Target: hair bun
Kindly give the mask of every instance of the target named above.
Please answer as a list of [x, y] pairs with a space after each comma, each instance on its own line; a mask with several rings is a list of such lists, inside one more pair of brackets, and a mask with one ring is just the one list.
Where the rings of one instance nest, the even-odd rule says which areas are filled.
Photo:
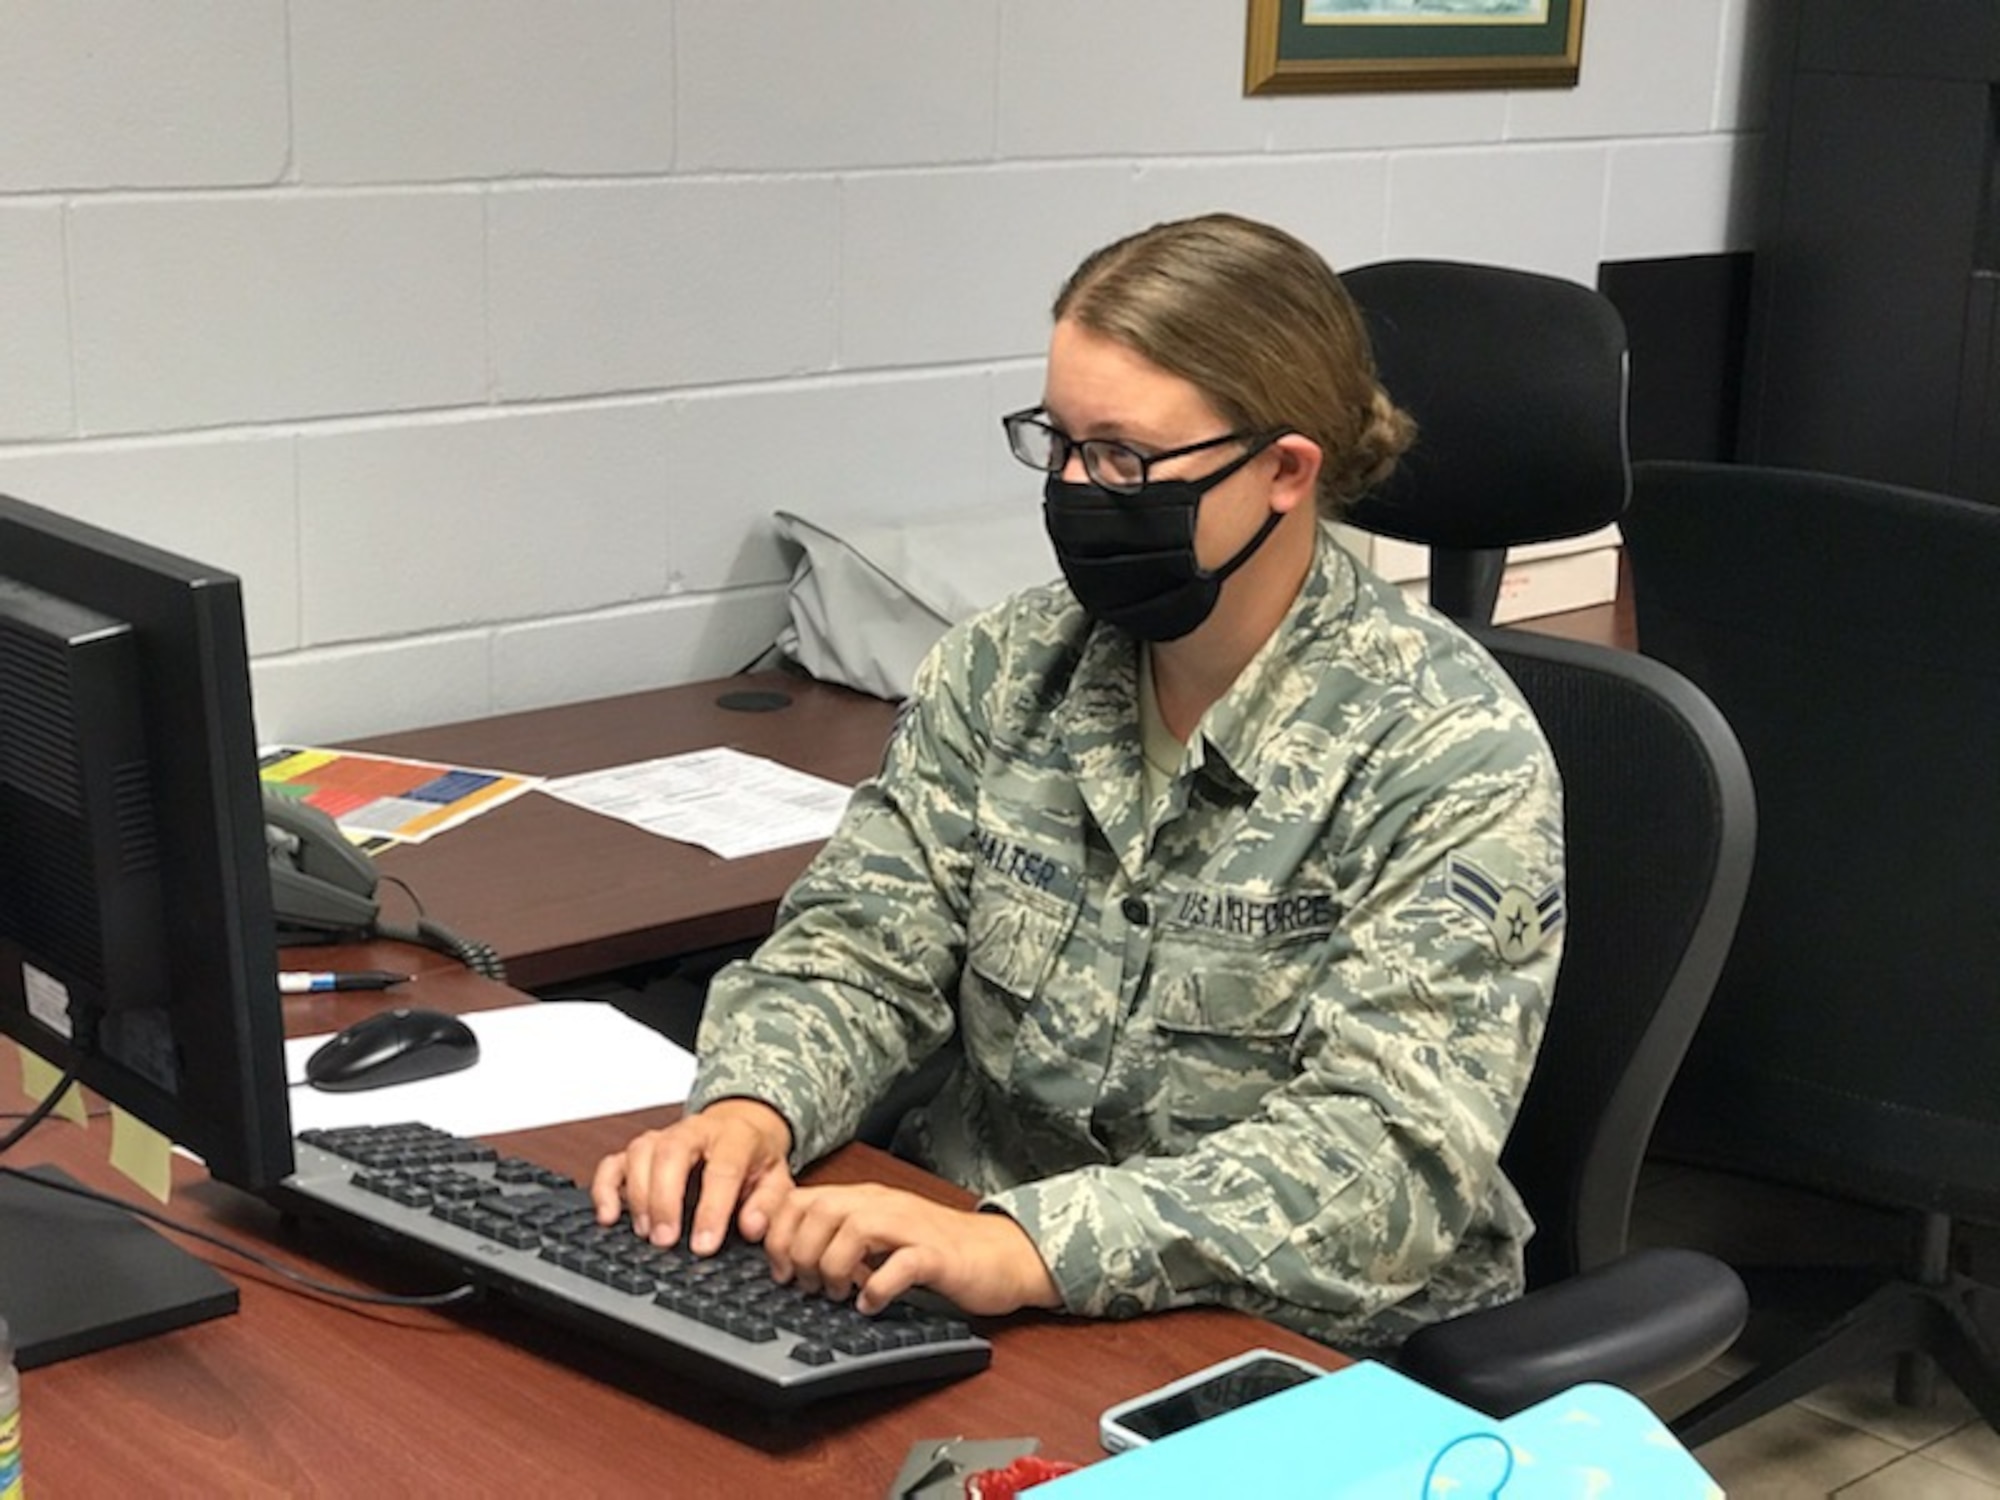
[[1342, 457], [1336, 478], [1337, 491], [1343, 500], [1350, 501], [1387, 479], [1395, 469], [1402, 454], [1407, 451], [1416, 437], [1416, 421], [1390, 398], [1379, 384], [1373, 391], [1361, 431], [1353, 445]]

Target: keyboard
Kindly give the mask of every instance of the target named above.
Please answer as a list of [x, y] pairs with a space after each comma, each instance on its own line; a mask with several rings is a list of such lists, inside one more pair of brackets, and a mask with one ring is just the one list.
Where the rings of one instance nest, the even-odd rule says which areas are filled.
[[991, 1345], [950, 1308], [900, 1300], [873, 1317], [822, 1295], [774, 1282], [761, 1248], [733, 1237], [715, 1255], [697, 1258], [682, 1245], [660, 1250], [634, 1234], [628, 1220], [600, 1227], [586, 1189], [559, 1173], [423, 1124], [311, 1129], [295, 1137], [296, 1171], [270, 1195], [280, 1207], [356, 1229], [582, 1334], [767, 1408], [788, 1408], [851, 1391], [970, 1374], [990, 1363]]

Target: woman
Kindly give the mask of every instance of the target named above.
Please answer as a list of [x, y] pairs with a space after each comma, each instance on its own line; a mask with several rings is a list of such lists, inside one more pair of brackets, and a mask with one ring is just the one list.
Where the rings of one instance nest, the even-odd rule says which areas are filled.
[[[1047, 473], [1044, 514], [1066, 581], [1018, 596], [947, 634], [924, 666], [879, 775], [858, 790], [841, 829], [790, 893], [773, 937], [711, 987], [689, 1116], [603, 1162], [593, 1185], [601, 1219], [629, 1208], [639, 1233], [673, 1244], [693, 1171], [701, 1172], [688, 1230], [697, 1253], [716, 1247], [731, 1221], [765, 1247], [775, 1274], [878, 1309], [917, 1284], [982, 1315], [1038, 1306], [1111, 1317], [1194, 1302], [1235, 1306], [1358, 1351], [1394, 1345], [1415, 1325], [1518, 1293], [1526, 1215], [1496, 1164], [1540, 1036], [1560, 946], [1561, 819], [1557, 775], [1533, 721], [1500, 671], [1456, 630], [1359, 567], [1322, 523], [1394, 465], [1411, 428], [1378, 385], [1358, 312], [1323, 260], [1283, 232], [1225, 215], [1147, 229], [1088, 257], [1056, 300], [1043, 404], [1005, 419], [1014, 455]], [[845, 1141], [889, 1084], [953, 1038], [961, 1049], [940, 1092], [903, 1122], [897, 1150], [982, 1195], [976, 1212], [873, 1186], [797, 1187], [792, 1171]]]

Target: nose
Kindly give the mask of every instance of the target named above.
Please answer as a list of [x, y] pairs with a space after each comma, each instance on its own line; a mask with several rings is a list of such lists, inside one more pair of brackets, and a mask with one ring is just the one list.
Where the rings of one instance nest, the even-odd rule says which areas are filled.
[[1071, 444], [1058, 473], [1058, 477], [1066, 483], [1089, 483], [1090, 479], [1079, 445]]

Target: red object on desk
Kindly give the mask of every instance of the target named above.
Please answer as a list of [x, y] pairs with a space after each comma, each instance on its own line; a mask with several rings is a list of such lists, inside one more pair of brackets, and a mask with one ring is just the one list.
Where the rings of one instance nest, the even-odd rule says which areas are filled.
[[967, 1476], [963, 1487], [968, 1500], [1011, 1500], [1027, 1489], [1076, 1470], [1076, 1464], [1034, 1456], [1024, 1456], [997, 1470], [989, 1470]]

